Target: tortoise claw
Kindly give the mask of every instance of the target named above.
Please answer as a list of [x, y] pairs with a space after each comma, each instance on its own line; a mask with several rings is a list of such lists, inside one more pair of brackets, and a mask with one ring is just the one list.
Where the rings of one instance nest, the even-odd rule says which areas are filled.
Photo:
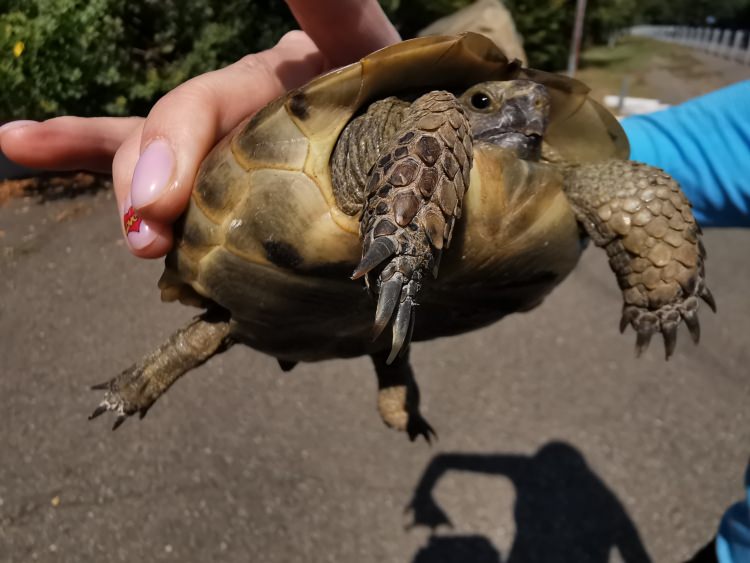
[[119, 415], [116, 419], [113, 425], [112, 430], [113, 431], [117, 430], [125, 421], [128, 418], [127, 415]]
[[657, 332], [661, 332], [664, 340], [665, 354], [667, 360], [671, 357], [676, 346], [678, 324], [683, 321], [687, 327], [693, 341], [697, 344], [700, 339], [700, 326], [697, 313], [699, 305], [698, 296], [702, 298], [713, 310], [713, 297], [703, 283], [696, 291], [695, 294], [677, 301], [652, 310], [631, 305], [625, 305], [619, 327], [623, 331], [629, 323], [637, 332], [636, 353], [638, 357], [647, 349], [652, 335]]
[[410, 416], [406, 431], [411, 442], [415, 441], [421, 435], [429, 445], [432, 445], [433, 440], [438, 441], [438, 436], [433, 428], [422, 416]]
[[619, 326], [619, 330], [621, 334], [625, 332], [627, 326], [631, 324], [635, 316], [637, 316], [637, 311], [633, 307], [625, 306], [622, 313]]
[[373, 341], [377, 339], [390, 321], [399, 302], [403, 286], [402, 277], [398, 274], [381, 285], [377, 307], [375, 321], [373, 328]]
[[651, 338], [653, 333], [645, 331], [637, 331], [636, 348], [636, 357], [640, 357], [648, 348], [650, 343]]
[[684, 319], [690, 333], [692, 339], [695, 344], [698, 344], [700, 340], [700, 326], [699, 321], [697, 315], [695, 311], [687, 311], [683, 316]]
[[374, 240], [356, 268], [351, 278], [355, 280], [360, 278], [369, 272], [391, 256], [395, 254], [397, 250], [397, 246], [394, 240], [388, 237], [379, 237]]
[[392, 344], [391, 352], [385, 363], [391, 364], [400, 354], [403, 350], [411, 335], [413, 324], [413, 317], [412, 313], [413, 303], [411, 297], [407, 296], [407, 298], [400, 304], [393, 327]]
[[89, 415], [88, 420], [92, 420], [100, 416], [109, 410], [106, 404], [101, 404], [91, 413], [93, 414]]
[[116, 418], [112, 427], [113, 431], [117, 429], [131, 416], [137, 413], [140, 419], [144, 418], [154, 401], [143, 400], [148, 381], [142, 378], [143, 370], [135, 364], [110, 381], [92, 386], [92, 390], [104, 391], [103, 399], [88, 418], [90, 420], [97, 418], [107, 412], [115, 413]]
[[391, 351], [386, 363], [390, 364], [408, 349], [414, 327], [415, 318], [414, 309], [417, 304], [416, 297], [420, 289], [420, 282], [422, 278], [422, 265], [419, 258], [411, 256], [397, 256], [386, 265], [379, 275], [379, 294], [373, 329], [373, 341], [378, 339], [388, 324], [392, 323]]
[[634, 308], [627, 308], [622, 317], [628, 319], [636, 331], [637, 335], [636, 342], [636, 357], [639, 357], [648, 349], [652, 335], [660, 329], [660, 319], [654, 312], [646, 311], [640, 311]]
[[711, 309], [715, 314], [717, 311], [717, 307], [713, 295], [705, 284], [701, 288], [699, 294], [702, 299]]
[[673, 323], [662, 328], [662, 333], [664, 342], [665, 354], [665, 358], [667, 361], [671, 357], [674, 352], [676, 346], [677, 336], [677, 323]]

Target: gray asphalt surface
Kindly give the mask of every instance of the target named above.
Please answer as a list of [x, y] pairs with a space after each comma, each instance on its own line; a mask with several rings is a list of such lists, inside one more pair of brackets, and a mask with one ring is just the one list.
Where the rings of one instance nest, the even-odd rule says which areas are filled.
[[[440, 433], [438, 444], [413, 443], [382, 425], [375, 409], [376, 381], [368, 360], [336, 361], [298, 367], [284, 375], [273, 359], [238, 346], [179, 381], [142, 421], [131, 420], [113, 434], [110, 420], [85, 420], [100, 398], [87, 386], [106, 380], [148, 351], [195, 312], [160, 300], [155, 286], [162, 264], [132, 259], [120, 240], [111, 193], [97, 195], [44, 203], [17, 201], [0, 211], [0, 561], [97, 562], [101, 561], [436, 562], [537, 562], [682, 561], [710, 539], [725, 508], [740, 496], [750, 437], [749, 328], [750, 231], [707, 231], [708, 280], [719, 304], [719, 315], [702, 308], [703, 342], [696, 348], [681, 328], [676, 356], [666, 364], [659, 340], [639, 361], [634, 356], [634, 333], [618, 334], [620, 296], [603, 251], [588, 249], [578, 269], [539, 309], [471, 334], [414, 346], [413, 363], [423, 392], [424, 414]], [[422, 522], [439, 522], [440, 508], [454, 526], [407, 528], [415, 514], [403, 512], [419, 489], [417, 514]]]
[[[368, 359], [302, 365], [284, 375], [272, 358], [238, 346], [179, 381], [142, 421], [128, 421], [116, 434], [109, 431], [111, 420], [85, 420], [101, 398], [87, 386], [107, 380], [149, 351], [196, 311], [160, 302], [155, 285], [163, 266], [133, 259], [123, 247], [110, 193], [45, 203], [15, 202], [0, 211], [0, 562], [179, 561], [183, 562], [616, 563], [684, 561], [712, 537], [725, 508], [743, 495], [742, 478], [750, 450], [750, 296], [750, 230], [707, 231], [708, 281], [720, 307], [718, 316], [702, 308], [703, 342], [695, 348], [682, 328], [676, 355], [666, 364], [659, 341], [640, 359], [634, 359], [634, 333], [618, 334], [620, 296], [603, 252], [590, 248], [575, 272], [539, 309], [471, 334], [414, 346], [411, 358], [422, 390], [423, 412], [441, 436], [438, 444], [413, 443], [382, 425], [375, 409], [376, 382]], [[688, 77], [658, 64], [646, 77], [665, 101], [676, 103], [748, 76], [748, 68], [695, 52], [696, 70]], [[426, 525], [450, 521], [453, 527], [409, 526], [416, 520]]]

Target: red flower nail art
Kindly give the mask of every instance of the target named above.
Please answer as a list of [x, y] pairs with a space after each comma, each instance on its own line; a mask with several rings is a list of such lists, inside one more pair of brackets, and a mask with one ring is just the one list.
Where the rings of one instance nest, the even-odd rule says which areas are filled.
[[132, 232], [140, 232], [140, 227], [143, 220], [137, 215], [133, 206], [130, 206], [124, 215], [123, 220], [124, 227], [126, 232], [126, 235]]

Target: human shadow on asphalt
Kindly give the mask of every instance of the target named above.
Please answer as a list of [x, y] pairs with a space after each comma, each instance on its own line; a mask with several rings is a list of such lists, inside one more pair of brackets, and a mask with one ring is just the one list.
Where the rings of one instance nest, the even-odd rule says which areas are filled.
[[[516, 535], [506, 563], [609, 563], [611, 549], [618, 549], [624, 563], [650, 563], [651, 559], [642, 542], [637, 529], [617, 497], [591, 469], [580, 452], [575, 447], [563, 442], [549, 442], [534, 455], [445, 453], [435, 456], [427, 467], [418, 484], [409, 507], [413, 514], [413, 526], [427, 526], [434, 530], [442, 525], [452, 526], [448, 516], [433, 498], [433, 491], [441, 477], [450, 470], [502, 476], [511, 480], [516, 490], [514, 513], [516, 524]], [[473, 535], [433, 535], [428, 544], [415, 555], [412, 563], [501, 563], [501, 555], [486, 537]]]

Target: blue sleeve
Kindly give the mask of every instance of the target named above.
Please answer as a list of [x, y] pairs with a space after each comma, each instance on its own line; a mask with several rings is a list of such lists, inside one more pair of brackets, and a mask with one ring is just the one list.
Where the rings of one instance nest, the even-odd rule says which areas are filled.
[[662, 168], [678, 181], [693, 205], [696, 218], [702, 226], [750, 226], [750, 81], [744, 81], [657, 113], [626, 118], [622, 123], [631, 144], [631, 159]]
[[750, 464], [745, 473], [746, 499], [732, 506], [724, 515], [719, 530], [716, 543], [716, 554], [720, 563], [745, 563], [750, 561]]

